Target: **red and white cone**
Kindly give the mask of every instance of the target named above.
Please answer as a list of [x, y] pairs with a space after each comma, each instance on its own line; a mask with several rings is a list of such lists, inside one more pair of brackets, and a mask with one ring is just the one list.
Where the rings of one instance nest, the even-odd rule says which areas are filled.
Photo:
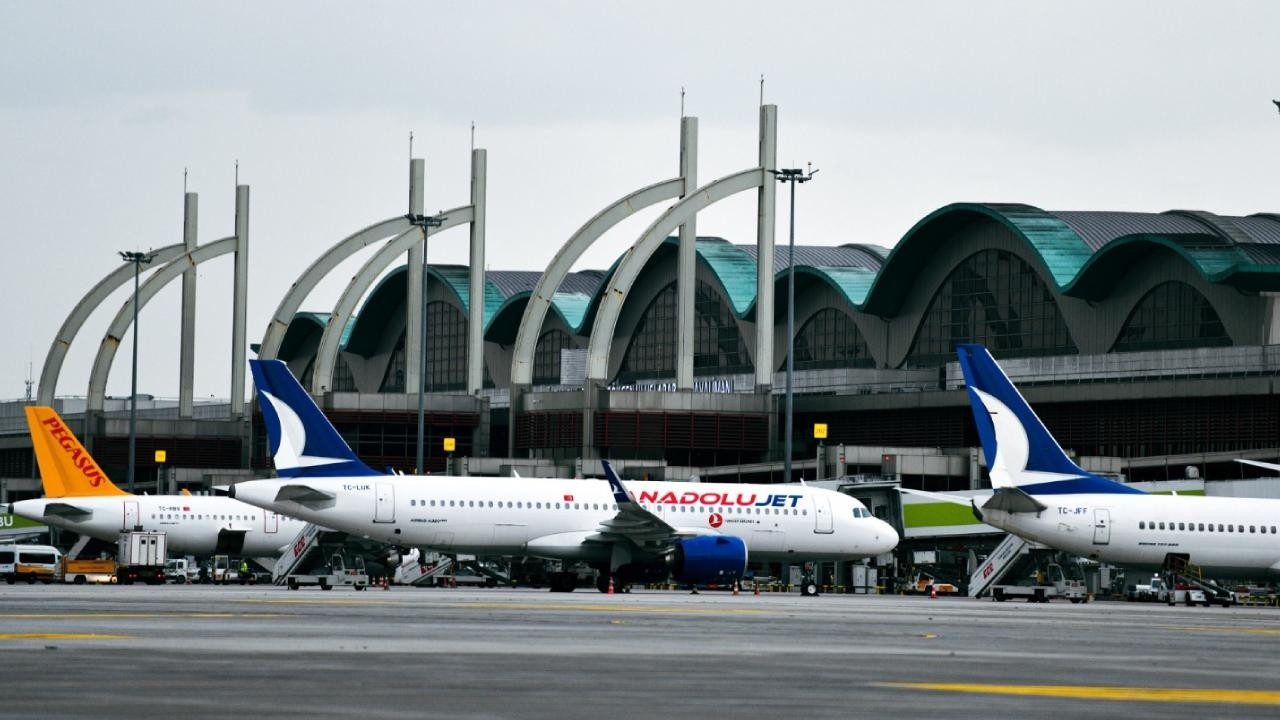
[[938, 598], [938, 594], [935, 586], [931, 586], [930, 598], [932, 599], [936, 599]]
[[611, 595], [615, 594], [614, 580], [613, 580], [612, 575], [609, 579], [607, 594]]

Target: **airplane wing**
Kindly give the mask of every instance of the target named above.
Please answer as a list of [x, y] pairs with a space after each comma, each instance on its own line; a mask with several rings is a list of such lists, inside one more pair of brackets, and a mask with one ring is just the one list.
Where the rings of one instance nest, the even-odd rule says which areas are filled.
[[304, 505], [316, 505], [334, 500], [336, 494], [318, 489], [305, 484], [297, 483], [289, 483], [280, 487], [275, 498], [275, 502], [292, 501]]
[[44, 516], [59, 517], [75, 520], [83, 519], [92, 515], [92, 511], [88, 509], [65, 502], [50, 502], [45, 505], [44, 512]]
[[969, 497], [898, 487], [899, 492], [964, 506], [1016, 513], [1040, 513], [1048, 507], [1016, 487], [1011, 486], [996, 489], [990, 497], [979, 496]]
[[682, 538], [694, 536], [696, 533], [675, 528], [659, 517], [635, 502], [607, 461], [604, 461], [605, 476], [610, 485], [618, 510], [616, 515], [600, 523], [597, 529], [600, 539], [609, 540], [621, 537], [630, 540], [641, 548], [652, 549], [656, 546], [670, 545]]
[[1273, 471], [1280, 471], [1280, 464], [1270, 463], [1260, 461], [1244, 459], [1235, 459], [1235, 462], [1254, 466]]

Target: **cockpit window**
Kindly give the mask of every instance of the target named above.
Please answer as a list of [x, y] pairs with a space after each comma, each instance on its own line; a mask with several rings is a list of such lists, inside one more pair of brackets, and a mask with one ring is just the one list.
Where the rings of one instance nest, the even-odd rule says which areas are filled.
[[859, 507], [855, 507], [853, 510], [853, 514], [855, 518], [865, 518], [870, 516], [869, 512], [863, 508]]

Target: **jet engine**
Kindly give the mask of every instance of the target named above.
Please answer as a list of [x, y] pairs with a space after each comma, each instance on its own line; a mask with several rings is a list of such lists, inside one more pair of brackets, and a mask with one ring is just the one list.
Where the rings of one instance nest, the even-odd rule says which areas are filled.
[[682, 583], [696, 584], [729, 583], [740, 579], [745, 570], [747, 561], [747, 549], [745, 543], [739, 538], [727, 536], [701, 536], [680, 541], [676, 546], [672, 568], [672, 576]]

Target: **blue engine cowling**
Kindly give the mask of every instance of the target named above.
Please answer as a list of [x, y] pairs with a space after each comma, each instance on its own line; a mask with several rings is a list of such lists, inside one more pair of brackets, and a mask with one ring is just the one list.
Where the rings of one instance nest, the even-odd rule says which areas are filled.
[[741, 578], [745, 570], [747, 561], [747, 547], [741, 539], [729, 536], [701, 536], [680, 541], [677, 545], [671, 574], [681, 583], [695, 584], [730, 583]]

